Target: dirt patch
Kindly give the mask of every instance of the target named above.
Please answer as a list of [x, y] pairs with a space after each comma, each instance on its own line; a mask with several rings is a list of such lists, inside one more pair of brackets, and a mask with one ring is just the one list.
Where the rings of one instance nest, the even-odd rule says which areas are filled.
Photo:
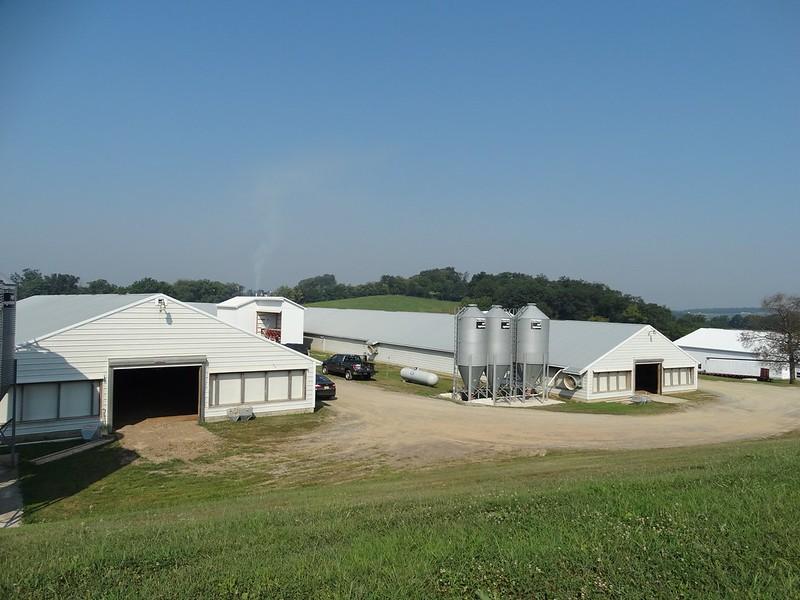
[[323, 409], [327, 416], [316, 427], [278, 434], [269, 427], [241, 447], [235, 436], [216, 435], [194, 422], [173, 418], [153, 419], [121, 429], [123, 446], [149, 460], [159, 462], [175, 459], [187, 461], [186, 471], [210, 475], [231, 472], [257, 472], [266, 485], [286, 485], [308, 481], [357, 479], [383, 468], [411, 469], [510, 457], [541, 455], [551, 450], [638, 449], [697, 445], [767, 437], [800, 429], [800, 390], [769, 386], [757, 387], [736, 382], [702, 381], [701, 388], [716, 399], [692, 402], [663, 414], [641, 415], [618, 415], [552, 412], [531, 409], [457, 405], [452, 402], [385, 390], [367, 382], [349, 382], [337, 379], [339, 397]]
[[180, 417], [163, 417], [146, 419], [135, 424], [119, 428], [120, 443], [125, 449], [153, 462], [163, 462], [174, 460], [190, 461], [206, 454], [216, 452], [221, 442], [217, 436], [200, 426], [194, 417], [178, 416]]

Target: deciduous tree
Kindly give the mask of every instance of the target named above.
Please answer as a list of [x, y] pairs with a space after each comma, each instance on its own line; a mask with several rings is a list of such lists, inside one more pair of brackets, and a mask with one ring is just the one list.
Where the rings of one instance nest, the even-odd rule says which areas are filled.
[[765, 331], [748, 331], [740, 334], [740, 339], [745, 346], [757, 352], [764, 362], [783, 366], [788, 364], [790, 384], [796, 381], [797, 368], [800, 363], [800, 296], [792, 296], [779, 293], [762, 300], [762, 307], [769, 313], [765, 321], [766, 327]]

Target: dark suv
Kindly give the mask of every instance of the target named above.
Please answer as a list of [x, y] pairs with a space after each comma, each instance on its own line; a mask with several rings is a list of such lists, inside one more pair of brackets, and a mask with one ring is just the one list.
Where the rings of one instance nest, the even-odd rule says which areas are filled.
[[342, 375], [348, 380], [356, 378], [370, 379], [374, 373], [374, 366], [364, 358], [356, 355], [336, 354], [325, 360], [322, 364], [322, 372], [325, 374], [335, 374]]

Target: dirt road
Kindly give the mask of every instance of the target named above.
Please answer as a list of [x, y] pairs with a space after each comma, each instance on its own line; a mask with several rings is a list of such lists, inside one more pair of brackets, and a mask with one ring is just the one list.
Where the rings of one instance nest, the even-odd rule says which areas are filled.
[[537, 410], [457, 405], [446, 401], [385, 391], [369, 384], [336, 380], [340, 398], [329, 404], [335, 418], [326, 426], [302, 439], [307, 448], [343, 456], [380, 455], [390, 463], [430, 463], [473, 457], [486, 458], [492, 455], [540, 453], [549, 449], [637, 449], [705, 444], [766, 437], [800, 429], [800, 389], [735, 382], [701, 381], [701, 389], [720, 394], [720, 399], [667, 414], [641, 416], [562, 413]]

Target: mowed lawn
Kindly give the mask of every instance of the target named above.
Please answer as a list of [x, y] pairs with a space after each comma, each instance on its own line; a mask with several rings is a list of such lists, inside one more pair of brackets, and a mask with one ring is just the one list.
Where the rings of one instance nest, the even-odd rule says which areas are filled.
[[318, 302], [308, 304], [307, 306], [315, 307], [378, 310], [408, 312], [426, 312], [454, 314], [458, 310], [459, 302], [399, 295], [379, 295]]
[[[140, 461], [123, 466], [113, 447], [66, 459], [45, 471], [52, 483], [67, 492], [66, 480], [86, 478], [66, 500], [44, 482], [34, 483], [43, 472], [26, 467], [26, 492], [40, 522], [0, 532], [0, 590], [14, 598], [568, 598], [593, 597], [636, 598], [787, 598], [800, 596], [800, 437], [793, 435], [777, 439], [695, 448], [609, 453], [575, 453], [372, 476], [362, 481], [313, 483], [288, 489], [269, 487], [255, 475], [176, 475], [175, 465], [155, 465]], [[218, 434], [252, 453], [252, 430], [222, 426]], [[277, 425], [280, 435], [291, 435], [293, 420]], [[83, 472], [94, 465], [101, 470], [90, 477]], [[106, 472], [97, 464], [118, 464]]]

